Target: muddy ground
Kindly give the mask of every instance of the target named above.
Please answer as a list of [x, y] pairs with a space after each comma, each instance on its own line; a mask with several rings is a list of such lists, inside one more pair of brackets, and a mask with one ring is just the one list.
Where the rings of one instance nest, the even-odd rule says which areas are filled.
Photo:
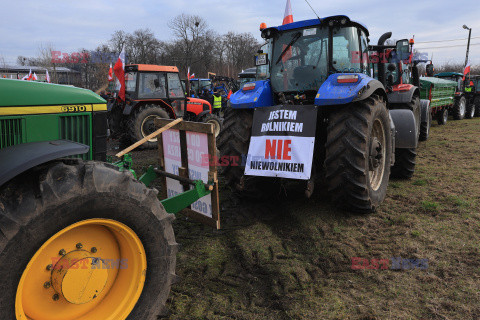
[[[416, 172], [411, 180], [390, 180], [386, 201], [375, 214], [357, 215], [341, 211], [330, 202], [324, 189], [317, 189], [314, 196], [307, 200], [301, 191], [290, 190], [267, 203], [254, 203], [238, 201], [228, 190], [221, 188], [222, 230], [215, 231], [179, 215], [174, 223], [177, 240], [181, 245], [177, 262], [177, 273], [181, 280], [174, 285], [168, 302], [169, 314], [163, 319], [480, 319], [480, 119], [451, 121], [444, 126], [433, 125], [430, 140], [419, 145]], [[156, 151], [141, 151], [133, 153], [137, 171], [156, 162]], [[412, 263], [403, 265], [401, 270], [392, 270], [392, 257], [409, 259], [421, 263], [413, 270]], [[352, 269], [352, 258], [367, 258], [372, 269]], [[385, 270], [371, 259], [386, 259], [390, 262]]]

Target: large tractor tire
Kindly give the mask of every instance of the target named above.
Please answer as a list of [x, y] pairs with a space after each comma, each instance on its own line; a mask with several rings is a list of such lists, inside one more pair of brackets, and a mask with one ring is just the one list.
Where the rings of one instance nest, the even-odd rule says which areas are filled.
[[420, 130], [419, 141], [424, 141], [428, 140], [430, 130], [432, 121], [432, 115], [429, 111], [429, 114], [426, 121], [421, 122], [420, 126]]
[[449, 111], [448, 113], [448, 108], [445, 108], [439, 112], [437, 112], [437, 123], [440, 125], [445, 125], [448, 121]]
[[[144, 138], [150, 134], [156, 131], [154, 121], [156, 117], [164, 118], [166, 119], [170, 118], [167, 112], [159, 105], [151, 104], [140, 107], [130, 118], [128, 122], [129, 138], [134, 142], [138, 141]], [[153, 138], [142, 145], [138, 148], [151, 149], [156, 148], [157, 144], [157, 138]]]
[[[394, 165], [391, 169], [391, 177], [401, 179], [409, 179], [413, 176], [415, 169], [416, 161], [416, 148], [412, 148], [404, 149], [397, 148], [395, 151], [395, 161]], [[410, 103], [404, 107], [407, 109], [415, 110], [416, 106], [420, 101], [418, 97], [414, 97]], [[416, 122], [417, 126], [417, 131], [419, 135], [418, 140], [425, 136], [422, 134], [422, 127], [423, 125], [420, 121], [420, 117], [415, 117]]]
[[474, 101], [475, 109], [475, 117], [480, 117], [480, 96], [476, 96], [478, 97], [475, 97]]
[[200, 122], [205, 123], [211, 123], [214, 125], [214, 129], [215, 137], [217, 138], [219, 135], [222, 129], [222, 125], [223, 125], [221, 118], [216, 115], [209, 113], [211, 114], [207, 114], [200, 118]]
[[470, 119], [474, 118], [476, 112], [476, 108], [474, 103], [470, 103], [467, 107], [465, 117], [466, 119]]
[[155, 319], [162, 313], [174, 278], [177, 248], [171, 223], [174, 217], [166, 212], [157, 198], [157, 191], [146, 187], [135, 179], [127, 172], [121, 172], [107, 164], [74, 160], [52, 162], [32, 169], [12, 180], [0, 188], [0, 274], [2, 281], [2, 293], [0, 297], [0, 319], [63, 320], [110, 319]]
[[391, 177], [399, 179], [410, 179], [413, 175], [415, 170], [416, 160], [416, 148], [409, 148], [407, 149], [395, 149], [395, 163], [391, 170]]
[[221, 165], [221, 172], [225, 179], [225, 183], [235, 192], [240, 196], [247, 199], [256, 200], [264, 199], [279, 193], [280, 185], [277, 178], [271, 178], [248, 176], [244, 176], [245, 164], [243, 162], [248, 154], [253, 120], [253, 110], [236, 110], [232, 108], [227, 108], [224, 116], [223, 129], [220, 134], [218, 140], [218, 148], [220, 152], [221, 159], [225, 157], [230, 160], [226, 166]]
[[456, 99], [455, 102], [453, 109], [453, 118], [456, 120], [460, 120], [464, 119], [466, 113], [467, 107], [467, 105], [465, 97], [462, 96], [460, 99]]
[[327, 130], [326, 155], [325, 164], [327, 184], [334, 201], [346, 209], [361, 213], [373, 212], [381, 204], [385, 197], [389, 179], [392, 150], [392, 141], [389, 115], [384, 100], [377, 96], [372, 96], [366, 100], [352, 104], [332, 113], [330, 117]]

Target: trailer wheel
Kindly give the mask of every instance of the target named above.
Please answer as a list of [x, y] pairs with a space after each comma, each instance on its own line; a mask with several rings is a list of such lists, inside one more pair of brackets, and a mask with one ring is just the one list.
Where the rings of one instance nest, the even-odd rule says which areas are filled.
[[389, 177], [392, 152], [392, 141], [388, 110], [383, 99], [377, 96], [373, 96], [365, 100], [331, 113], [327, 130], [326, 154], [325, 165], [327, 182], [334, 201], [344, 208], [361, 213], [373, 212], [385, 198]]
[[[166, 119], [170, 118], [167, 112], [159, 105], [152, 104], [140, 107], [131, 117], [128, 122], [129, 135], [132, 141], [135, 142], [144, 138], [155, 131], [154, 121], [156, 117], [164, 118]], [[154, 138], [143, 144], [140, 148], [149, 149], [154, 149], [157, 145], [157, 138]]]
[[200, 120], [200, 122], [205, 123], [212, 123], [214, 126], [214, 131], [215, 137], [218, 137], [222, 129], [222, 122], [221, 118], [215, 115], [210, 113], [203, 116]]
[[453, 116], [455, 120], [460, 120], [464, 119], [466, 111], [466, 101], [465, 97], [462, 96], [460, 99], [456, 99], [453, 110]]
[[220, 164], [222, 173], [228, 186], [239, 195], [245, 198], [256, 200], [264, 199], [279, 193], [280, 185], [278, 178], [247, 176], [244, 175], [245, 167], [244, 158], [248, 153], [251, 135], [253, 120], [253, 110], [236, 110], [232, 108], [227, 108], [224, 116], [223, 129], [218, 138], [218, 148], [220, 152], [221, 159], [225, 157], [229, 160], [227, 165]]
[[391, 170], [391, 177], [399, 179], [410, 179], [413, 175], [415, 170], [416, 160], [416, 149], [412, 148], [406, 149], [395, 149], [395, 163]]
[[444, 108], [441, 112], [437, 113], [437, 123], [440, 125], [445, 125], [447, 123], [449, 114], [447, 108]]
[[122, 319], [156, 319], [163, 310], [174, 276], [177, 246], [171, 224], [173, 216], [166, 213], [156, 196], [157, 192], [135, 180], [130, 173], [121, 172], [104, 163], [71, 160], [53, 162], [33, 169], [19, 176], [0, 188], [0, 275], [2, 279], [2, 294], [0, 298], [0, 319], [47, 319], [51, 320]]
[[428, 140], [430, 130], [432, 119], [432, 115], [429, 111], [429, 114], [427, 118], [427, 121], [423, 122], [421, 122], [420, 129], [419, 141], [424, 141]]

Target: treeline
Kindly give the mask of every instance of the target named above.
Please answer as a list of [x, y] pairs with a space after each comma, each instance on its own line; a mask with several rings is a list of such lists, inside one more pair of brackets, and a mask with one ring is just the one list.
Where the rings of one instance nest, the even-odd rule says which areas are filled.
[[52, 63], [52, 52], [56, 51], [52, 45], [43, 45], [38, 56], [34, 58], [19, 56], [17, 62], [22, 65], [34, 65], [52, 69], [56, 67], [66, 67], [79, 72], [81, 76], [81, 85], [92, 90], [98, 90], [106, 85], [108, 69], [108, 64], [115, 61], [122, 49], [125, 48], [127, 63], [133, 63], [167, 65], [173, 65], [178, 67], [181, 73], [181, 77], [185, 78], [187, 68], [191, 67], [191, 72], [200, 77], [207, 77], [208, 71], [224, 76], [235, 77], [242, 70], [253, 66], [255, 53], [261, 45], [251, 33], [239, 33], [231, 31], [225, 34], [220, 34], [209, 27], [207, 21], [200, 16], [181, 14], [167, 23], [175, 36], [171, 41], [163, 41], [157, 38], [151, 29], [140, 29], [130, 33], [120, 30], [115, 31], [109, 40], [92, 50], [80, 49], [78, 53], [88, 52], [97, 55], [95, 59], [90, 54], [90, 60], [96, 61], [87, 63], [75, 60], [62, 63]]

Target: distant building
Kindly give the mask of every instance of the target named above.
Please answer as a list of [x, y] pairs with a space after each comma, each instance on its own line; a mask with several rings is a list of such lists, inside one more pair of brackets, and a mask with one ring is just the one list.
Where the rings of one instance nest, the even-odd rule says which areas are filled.
[[[22, 79], [24, 76], [29, 74], [30, 70], [37, 75], [39, 81], [46, 81], [46, 68], [35, 66], [7, 65], [0, 66], [0, 77], [3, 78]], [[58, 67], [54, 68], [48, 68], [49, 75], [52, 82], [69, 85], [81, 86], [82, 82], [81, 73], [77, 71], [64, 67]], [[56, 78], [59, 81], [55, 81]]]

